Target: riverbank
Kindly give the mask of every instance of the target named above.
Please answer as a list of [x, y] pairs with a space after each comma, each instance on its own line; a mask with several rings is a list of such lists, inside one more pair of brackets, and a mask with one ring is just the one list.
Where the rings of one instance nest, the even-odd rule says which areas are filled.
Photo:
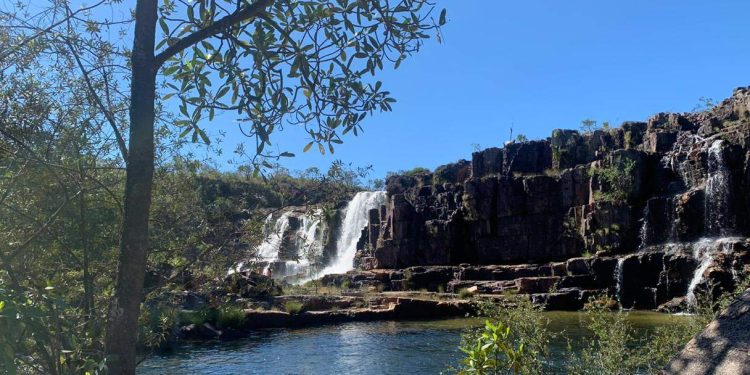
[[[448, 293], [410, 292], [385, 292], [383, 293], [352, 293], [348, 295], [298, 295], [275, 297], [271, 303], [274, 308], [268, 309], [257, 308], [241, 309], [236, 313], [241, 315], [240, 320], [235, 319], [229, 324], [222, 324], [222, 318], [214, 321], [198, 322], [180, 327], [180, 339], [193, 340], [232, 339], [244, 336], [251, 332], [259, 329], [301, 327], [347, 323], [354, 322], [424, 320], [476, 316], [480, 301], [487, 298], [478, 297], [474, 300], [462, 299]], [[184, 311], [183, 315], [195, 315], [196, 311]]]

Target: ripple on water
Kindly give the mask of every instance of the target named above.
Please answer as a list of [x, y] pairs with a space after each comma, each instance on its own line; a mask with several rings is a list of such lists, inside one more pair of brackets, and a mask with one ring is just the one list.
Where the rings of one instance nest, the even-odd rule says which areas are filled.
[[[283, 329], [258, 331], [246, 338], [228, 342], [218, 342], [184, 345], [172, 354], [151, 357], [138, 368], [141, 375], [164, 374], [409, 374], [437, 374], [456, 364], [462, 354], [457, 349], [463, 329], [482, 325], [483, 319], [450, 319], [441, 321], [352, 323], [301, 329]], [[581, 326], [582, 314], [573, 312], [549, 313], [551, 330], [559, 332], [564, 331], [566, 337], [574, 339], [584, 337], [588, 334]], [[629, 319], [635, 328], [646, 329], [672, 323], [676, 317], [662, 314], [634, 312], [629, 315]], [[562, 338], [553, 344], [553, 352], [560, 353], [565, 350], [566, 340]]]

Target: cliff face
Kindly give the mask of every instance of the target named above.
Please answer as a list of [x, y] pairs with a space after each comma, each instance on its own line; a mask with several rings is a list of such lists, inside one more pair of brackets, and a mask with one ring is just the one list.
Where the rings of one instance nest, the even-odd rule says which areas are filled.
[[435, 172], [409, 176], [393, 176], [387, 179], [387, 204], [371, 211], [369, 225], [362, 231], [357, 258], [360, 269], [391, 268], [432, 265], [538, 263], [563, 260], [589, 253], [601, 257], [633, 253], [662, 244], [692, 242], [704, 237], [749, 236], [750, 223], [745, 214], [750, 208], [750, 88], [740, 88], [729, 98], [709, 111], [683, 114], [661, 113], [644, 122], [627, 122], [616, 128], [583, 133], [570, 130], [557, 130], [546, 140], [515, 143], [474, 153], [470, 162], [464, 160], [437, 168]]

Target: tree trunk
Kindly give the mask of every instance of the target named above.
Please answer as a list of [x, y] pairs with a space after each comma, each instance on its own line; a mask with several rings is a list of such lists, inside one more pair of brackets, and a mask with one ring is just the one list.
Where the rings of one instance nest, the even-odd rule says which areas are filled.
[[129, 151], [127, 164], [123, 222], [116, 287], [108, 318], [108, 326], [105, 344], [108, 370], [112, 374], [134, 374], [136, 365], [136, 349], [139, 311], [143, 296], [143, 287], [146, 265], [148, 241], [148, 225], [152, 191], [154, 163], [154, 132], [156, 77], [156, 65], [154, 57], [155, 33], [157, 18], [157, 0], [138, 0], [135, 12], [134, 44], [131, 59], [132, 68], [129, 141]]

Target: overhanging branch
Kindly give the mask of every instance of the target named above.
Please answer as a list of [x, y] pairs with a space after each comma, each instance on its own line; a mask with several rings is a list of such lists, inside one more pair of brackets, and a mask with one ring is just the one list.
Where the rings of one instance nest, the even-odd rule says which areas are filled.
[[235, 24], [255, 17], [264, 12], [266, 8], [273, 4], [274, 0], [257, 0], [254, 3], [218, 20], [210, 25], [191, 34], [184, 38], [180, 39], [160, 53], [155, 57], [156, 63], [157, 69], [167, 60], [185, 49], [219, 33], [223, 30]]

